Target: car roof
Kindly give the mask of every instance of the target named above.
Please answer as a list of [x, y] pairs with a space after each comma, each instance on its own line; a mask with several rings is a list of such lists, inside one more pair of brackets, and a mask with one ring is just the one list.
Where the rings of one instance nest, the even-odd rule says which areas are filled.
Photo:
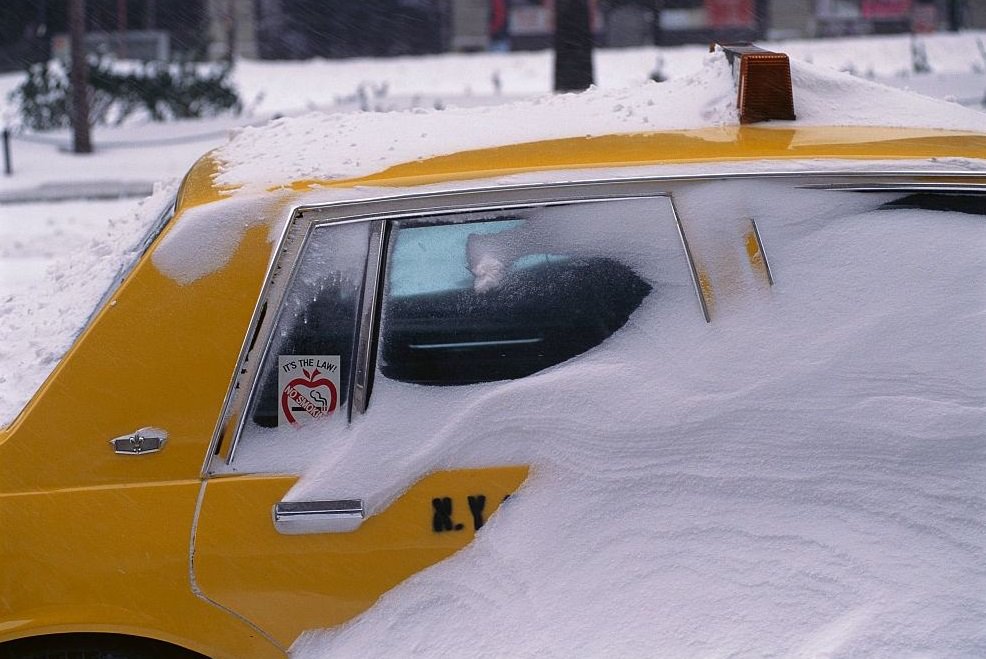
[[965, 183], [986, 183], [986, 113], [799, 62], [791, 63], [796, 120], [741, 125], [737, 104], [737, 82], [724, 53], [710, 53], [700, 72], [664, 83], [646, 83], [630, 90], [592, 90], [491, 107], [390, 113], [316, 114], [276, 119], [263, 126], [243, 128], [225, 145], [204, 156], [190, 170], [179, 190], [174, 218], [153, 250], [155, 265], [185, 284], [222, 266], [230, 249], [188, 257], [204, 244], [237, 242], [243, 228], [263, 223], [269, 228], [268, 241], [273, 245], [291, 211], [302, 206], [481, 187], [634, 177], [770, 173], [853, 172], [890, 173], [904, 170], [941, 176], [963, 172]]
[[[939, 161], [943, 159], [986, 160], [986, 134], [966, 131], [870, 126], [798, 126], [789, 124], [782, 126], [730, 126], [677, 131], [555, 139], [465, 151], [397, 164], [368, 175], [348, 178], [295, 178], [265, 188], [270, 192], [307, 193], [320, 188], [409, 187], [446, 182], [492, 178], [537, 171], [719, 163], [747, 163], [738, 169], [754, 172], [773, 161], [789, 160], [912, 161]], [[177, 207], [179, 211], [199, 205], [236, 196], [241, 186], [219, 183], [218, 176], [224, 165], [213, 151], [195, 163], [181, 186]]]

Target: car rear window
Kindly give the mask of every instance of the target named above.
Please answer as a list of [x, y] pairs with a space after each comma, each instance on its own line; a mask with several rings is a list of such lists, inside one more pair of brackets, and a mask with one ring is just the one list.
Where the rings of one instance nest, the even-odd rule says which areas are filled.
[[558, 209], [541, 210], [534, 214], [500, 215], [464, 223], [442, 224], [441, 220], [397, 222], [392, 235], [382, 308], [378, 364], [380, 374], [389, 379], [425, 385], [460, 385], [520, 378], [569, 360], [597, 346], [622, 327], [653, 287], [631, 267], [609, 253], [579, 248], [579, 240], [566, 235], [565, 219], [588, 209]]

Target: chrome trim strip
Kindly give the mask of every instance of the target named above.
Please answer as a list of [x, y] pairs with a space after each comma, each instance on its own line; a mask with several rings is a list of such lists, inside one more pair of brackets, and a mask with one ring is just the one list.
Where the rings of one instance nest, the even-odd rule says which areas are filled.
[[818, 184], [799, 186], [800, 188], [809, 189], [862, 192], [924, 192], [929, 191], [941, 194], [986, 194], [986, 186], [980, 185], [964, 185], [933, 183], [914, 183], [905, 185], [894, 183], [860, 185], [851, 183], [842, 183], [840, 184]]
[[290, 535], [321, 533], [349, 532], [357, 529], [366, 517], [362, 500], [348, 500], [289, 502], [280, 502], [274, 505], [272, 512], [274, 525], [278, 533]]
[[[439, 206], [430, 206], [421, 210], [401, 210], [399, 205], [396, 209], [389, 209], [363, 215], [348, 217], [347, 221], [355, 222], [379, 220], [398, 220], [417, 219], [454, 214], [481, 213], [489, 213], [549, 206], [589, 204], [593, 203], [650, 198], [667, 197], [667, 193], [663, 191], [645, 191], [612, 195], [602, 195], [592, 189], [593, 197], [574, 199], [556, 195], [547, 195], [542, 198], [536, 196], [514, 203], [482, 203], [468, 204], [456, 203]], [[388, 202], [401, 202], [401, 206], [408, 201], [426, 200], [445, 195], [426, 195], [418, 197], [389, 197], [374, 201], [373, 205], [389, 206]], [[330, 210], [335, 210], [339, 206], [333, 205], [329, 207], [322, 206], [300, 207], [300, 211], [310, 213]], [[322, 226], [340, 221], [329, 219], [322, 221], [315, 220], [314, 226]], [[468, 191], [466, 196], [483, 193], [501, 192], [497, 190]], [[553, 186], [536, 186], [535, 191]]]
[[350, 418], [353, 410], [362, 415], [367, 409], [374, 353], [374, 339], [378, 297], [382, 289], [385, 244], [384, 235], [386, 225], [385, 221], [378, 221], [372, 226], [364, 277], [363, 295], [361, 304], [355, 375], [350, 408]]
[[290, 265], [288, 272], [292, 271], [297, 251], [284, 263], [282, 259], [288, 251], [289, 239], [301, 217], [296, 208], [285, 224], [276, 242], [277, 248], [272, 252], [263, 284], [237, 359], [237, 365], [222, 406], [222, 412], [212, 437], [209, 450], [204, 461], [201, 476], [206, 477], [210, 472], [210, 465], [217, 453], [222, 439], [231, 442], [227, 455], [230, 461], [238, 438], [238, 429], [242, 424], [242, 415], [233, 414], [241, 411], [250, 390], [242, 384], [253, 381], [249, 376], [253, 365], [249, 355], [257, 355], [258, 344], [265, 347], [270, 340], [271, 316], [276, 315], [277, 309], [269, 305], [265, 311], [265, 304], [273, 288], [283, 277], [284, 265]]
[[769, 263], [759, 231], [755, 219], [750, 218], [754, 236], [764, 265], [764, 267], [770, 287], [774, 285], [774, 281]]
[[668, 194], [672, 212], [689, 267], [689, 270], [695, 291], [706, 323], [710, 323], [711, 319], [709, 310], [701, 284], [698, 272], [687, 239], [685, 232], [672, 195]]
[[[575, 188], [620, 185], [635, 186], [659, 183], [698, 183], [721, 180], [806, 178], [818, 180], [825, 179], [889, 179], [888, 188], [877, 188], [881, 191], [895, 191], [894, 185], [903, 193], [914, 185], [903, 186], [892, 182], [897, 179], [914, 179], [923, 177], [980, 180], [981, 186], [970, 185], [968, 191], [979, 190], [986, 192], [986, 171], [915, 169], [911, 170], [873, 171], [843, 170], [821, 171], [816, 170], [764, 171], [726, 171], [713, 173], [687, 174], [680, 173], [633, 177], [577, 180], [548, 183], [524, 183], [499, 185], [494, 188], [484, 187], [438, 190], [336, 201], [301, 206], [298, 210], [304, 212], [321, 209], [342, 208], [390, 201], [402, 203], [419, 199], [476, 195], [509, 194], [541, 189], [564, 190]], [[929, 182], [920, 185], [947, 187], [953, 184]], [[827, 184], [810, 184], [796, 187], [816, 187]], [[852, 185], [846, 181], [841, 185]]]
[[246, 355], [242, 355], [238, 374], [243, 377], [234, 384], [235, 423], [230, 426], [228, 414], [223, 417], [223, 433], [232, 432], [231, 443], [226, 463], [231, 463], [249, 408], [259, 375], [259, 364], [273, 340], [273, 328], [281, 312], [280, 301], [296, 275], [295, 265], [311, 234], [312, 226], [302, 228], [301, 213], [294, 212], [283, 233], [270, 274], [261, 292], [255, 314], [259, 314], [265, 300], [269, 303], [257, 333], [257, 339], [252, 348], [245, 342]]
[[[837, 171], [820, 172], [807, 170], [681, 174], [573, 181], [544, 184], [520, 184], [410, 193], [308, 205], [295, 208], [276, 243], [261, 292], [258, 298], [213, 436], [203, 464], [202, 475], [207, 476], [221, 440], [233, 442], [227, 456], [231, 462], [245, 415], [237, 415], [243, 408], [243, 400], [250, 392], [255, 364], [250, 361], [250, 354], [260, 355], [270, 339], [270, 329], [284, 288], [282, 271], [292, 271], [301, 246], [296, 234], [307, 221], [306, 233], [316, 224], [322, 225], [337, 222], [355, 222], [446, 214], [452, 212], [480, 212], [549, 204], [576, 203], [646, 197], [670, 196], [667, 189], [689, 184], [720, 180], [749, 179], [790, 179], [805, 178], [829, 183], [797, 186], [806, 187], [849, 185], [849, 181], [867, 179], [874, 182], [866, 186], [854, 185], [861, 191], [867, 191], [878, 183], [887, 187], [874, 188], [880, 192], [909, 191], [915, 184], [895, 183], [896, 179], [945, 178], [953, 181], [920, 183], [924, 189], [950, 191], [957, 189], [953, 179], [980, 180], [981, 186], [970, 185], [968, 191], [986, 191], [986, 172], [915, 169], [879, 172]], [[261, 326], [257, 327], [265, 301], [269, 309]], [[258, 339], [251, 352], [250, 342], [255, 333]], [[572, 198], [589, 194], [591, 199]], [[445, 202], [436, 206], [436, 199]]]
[[496, 346], [517, 345], [532, 344], [542, 342], [543, 338], [527, 338], [525, 339], [509, 339], [495, 340], [473, 341], [426, 344], [409, 344], [408, 347], [412, 349], [427, 350], [490, 347]]

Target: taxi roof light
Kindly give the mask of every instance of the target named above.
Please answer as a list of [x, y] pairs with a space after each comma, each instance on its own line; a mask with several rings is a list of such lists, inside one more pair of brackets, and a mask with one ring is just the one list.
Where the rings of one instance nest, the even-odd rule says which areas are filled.
[[[738, 90], [737, 105], [739, 112], [740, 123], [744, 124], [770, 120], [795, 120], [792, 83], [789, 58], [786, 54], [765, 50], [749, 43], [719, 44], [732, 67]], [[710, 50], [716, 49], [714, 44]]]

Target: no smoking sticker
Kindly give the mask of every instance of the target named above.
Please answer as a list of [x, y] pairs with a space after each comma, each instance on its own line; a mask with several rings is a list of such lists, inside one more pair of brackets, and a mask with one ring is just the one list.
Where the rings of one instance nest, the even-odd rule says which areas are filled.
[[278, 388], [280, 393], [278, 409], [278, 426], [288, 425], [302, 426], [316, 419], [328, 417], [337, 409], [339, 401], [339, 388], [340, 356], [279, 355], [278, 360], [279, 369]]

